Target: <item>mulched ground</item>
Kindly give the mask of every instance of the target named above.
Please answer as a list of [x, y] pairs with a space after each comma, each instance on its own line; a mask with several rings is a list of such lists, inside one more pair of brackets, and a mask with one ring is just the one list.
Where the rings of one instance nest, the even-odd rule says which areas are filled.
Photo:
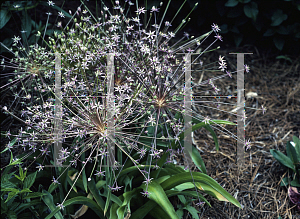
[[[213, 178], [238, 200], [244, 209], [240, 209], [230, 203], [222, 202], [207, 196], [213, 208], [206, 205], [201, 210], [201, 218], [207, 219], [218, 218], [222, 219], [227, 218], [278, 218], [278, 216], [291, 219], [300, 218], [300, 213], [288, 198], [287, 188], [279, 185], [282, 178], [288, 172], [270, 155], [270, 149], [276, 149], [286, 154], [285, 149], [287, 141], [291, 141], [294, 135], [299, 137], [300, 133], [300, 57], [293, 58], [293, 63], [276, 60], [276, 54], [263, 54], [253, 47], [245, 47], [233, 52], [252, 52], [254, 55], [245, 55], [245, 63], [251, 67], [250, 73], [245, 73], [245, 96], [250, 92], [257, 93], [256, 97], [246, 98], [246, 107], [261, 109], [261, 104], [268, 109], [264, 115], [261, 110], [246, 109], [246, 138], [252, 142], [252, 148], [245, 152], [245, 164], [240, 170], [236, 164], [236, 141], [228, 135], [216, 131], [220, 146], [220, 152], [216, 153], [213, 140], [209, 133], [204, 129], [196, 132], [194, 138], [205, 164], [209, 175]], [[236, 69], [236, 56], [230, 55], [228, 50], [218, 50], [204, 61], [211, 62], [217, 60], [219, 55], [225, 56], [230, 70]], [[234, 79], [223, 79], [215, 81], [214, 84], [228, 95], [237, 95], [232, 91], [236, 90], [236, 75]], [[212, 113], [211, 118], [227, 118], [231, 121], [236, 121], [236, 115], [217, 111]], [[218, 109], [230, 111], [235, 108], [227, 104]], [[207, 72], [209, 78], [221, 74], [217, 72]], [[228, 129], [236, 135], [236, 127]], [[184, 218], [192, 218], [189, 214]], [[231, 103], [236, 103], [234, 99]]]

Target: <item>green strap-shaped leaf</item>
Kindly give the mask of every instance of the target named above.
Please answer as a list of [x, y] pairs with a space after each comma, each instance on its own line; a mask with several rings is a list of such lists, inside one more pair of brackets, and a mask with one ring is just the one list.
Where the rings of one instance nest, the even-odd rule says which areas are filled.
[[[149, 212], [154, 211], [156, 212], [157, 208], [156, 209], [157, 204], [155, 201], [151, 200], [150, 200], [147, 202], [142, 206], [134, 212], [132, 214], [130, 218], [131, 219], [139, 219], [143, 218], [149, 214]], [[169, 197], [177, 195], [185, 195], [190, 196], [196, 198], [198, 198], [198, 194], [202, 201], [204, 201], [210, 206], [211, 206], [209, 202], [200, 194], [195, 191], [185, 191], [179, 192], [181, 191], [168, 190], [167, 192], [166, 190], [166, 195]], [[163, 217], [165, 218], [169, 218], [168, 215], [167, 217]], [[193, 185], [192, 185], [193, 187], [195, 186]]]
[[270, 152], [274, 158], [278, 161], [283, 165], [291, 169], [295, 172], [295, 166], [293, 164], [292, 160], [288, 157], [279, 151], [278, 151], [274, 149], [270, 149]]
[[157, 204], [155, 201], [151, 200], [150, 200], [147, 202], [142, 206], [134, 212], [131, 214], [130, 219], [141, 219], [145, 217]]
[[100, 189], [107, 183], [103, 180], [99, 180], [96, 184], [96, 188], [99, 189]]
[[295, 149], [292, 144], [288, 141], [287, 143], [286, 150], [288, 156], [292, 161], [295, 166], [298, 162], [297, 155], [297, 154]]
[[27, 12], [27, 10], [24, 10], [22, 14], [23, 16], [22, 23], [22, 27], [21, 25], [22, 30], [27, 31], [25, 32], [26, 38], [28, 38], [31, 32], [31, 20], [30, 16]]
[[295, 144], [295, 148], [297, 155], [298, 162], [300, 162], [300, 142], [299, 138], [298, 138], [295, 136], [293, 136], [293, 141]]
[[184, 167], [177, 165], [173, 164], [169, 164], [164, 168], [169, 169], [170, 168], [171, 169], [175, 171], [177, 172], [175, 173], [180, 173], [187, 172], [182, 168]]
[[51, 212], [52, 213], [48, 216], [53, 215], [50, 217], [48, 218], [51, 218], [53, 216], [57, 219], [63, 219], [63, 217], [60, 211], [60, 208], [56, 207], [53, 201], [53, 197], [48, 191], [44, 190], [41, 192], [46, 195], [42, 196], [42, 199], [44, 202], [49, 208]]
[[[210, 132], [212, 136], [215, 143], [216, 151], [219, 151], [219, 148], [218, 139], [213, 129], [208, 125], [204, 126], [204, 128]], [[200, 123], [203, 121], [198, 120], [200, 119], [193, 118], [192, 121], [194, 123]]]
[[[169, 218], [173, 218], [177, 219], [178, 217], [175, 211], [173, 206], [170, 202], [164, 190], [161, 185], [159, 185], [156, 181], [152, 181], [152, 182], [148, 184], [148, 186], [147, 190], [150, 194], [149, 199], [153, 200], [154, 201], [168, 214]], [[147, 185], [143, 184], [139, 187], [142, 188], [144, 190], [146, 190], [146, 186]]]
[[[216, 145], [216, 149], [219, 150], [217, 138], [215, 134], [211, 128], [208, 128], [207, 127], [209, 127], [209, 124], [220, 124], [233, 125], [237, 125], [234, 123], [229, 121], [221, 120], [211, 120], [207, 122], [207, 125], [205, 122], [201, 122], [192, 126], [192, 127], [184, 131], [178, 136], [180, 140], [184, 139], [184, 135], [185, 133], [188, 134], [194, 131], [203, 127], [206, 127], [206, 129], [211, 132], [211, 135], [212, 133]], [[172, 149], [175, 145], [175, 140], [173, 140], [172, 143]]]
[[233, 197], [223, 188], [213, 179], [205, 174], [197, 172], [186, 172], [184, 173], [180, 173], [171, 177], [162, 183], [161, 186], [164, 190], [168, 190], [173, 188], [183, 183], [189, 182], [193, 182], [193, 179], [198, 189], [214, 194], [215, 197], [222, 201], [228, 201], [241, 208], [241, 206], [237, 200]]
[[157, 183], [160, 184], [167, 179], [170, 178], [170, 175], [163, 175], [165, 176], [161, 176], [158, 178], [156, 180]]
[[101, 208], [103, 211], [104, 209], [104, 207], [105, 203], [100, 194], [98, 188], [97, 190], [96, 185], [94, 179], [92, 178], [93, 179], [89, 182], [88, 183], [88, 187], [93, 196], [97, 203]]
[[[201, 201], [203, 201], [209, 205], [211, 208], [211, 205], [203, 195], [195, 191], [181, 191], [167, 190], [166, 193], [167, 197], [177, 196], [181, 195], [188, 196], [195, 198], [198, 198], [199, 197]], [[191, 183], [193, 187], [194, 189], [194, 185]]]
[[193, 146], [192, 147], [192, 153], [190, 154], [192, 159], [194, 163], [201, 172], [206, 174], [207, 173], [205, 165], [201, 156], [198, 150]]
[[219, 151], [219, 146], [218, 139], [213, 129], [209, 126], [204, 126], [204, 128], [210, 132], [213, 138], [215, 144], [216, 150], [217, 151]]
[[119, 206], [115, 203], [114, 202], [110, 208], [110, 212], [109, 219], [118, 219], [117, 211], [118, 207]]
[[[170, 218], [166, 212], [158, 205], [157, 205], [152, 209], [153, 210], [149, 212], [152, 217], [156, 219], [163, 219]], [[178, 217], [176, 218], [179, 218], [177, 214], [176, 213], [175, 211], [176, 216]]]
[[1, 9], [0, 12], [0, 29], [2, 29], [9, 20], [11, 18], [11, 14], [9, 10], [5, 9]]
[[[92, 209], [99, 217], [104, 219], [104, 213], [100, 207], [98, 206], [96, 202], [86, 197], [81, 196], [77, 196], [79, 197], [72, 198], [64, 202], [63, 204], [65, 207], [71, 205], [78, 204], [85, 205]], [[56, 209], [44, 219], [49, 219], [53, 217], [55, 213], [59, 212], [60, 210], [60, 208], [56, 207]]]
[[[137, 166], [132, 166], [122, 170], [119, 175], [119, 178], [124, 175], [126, 174], [130, 174], [128, 173], [135, 171], [139, 172], [138, 169], [138, 168], [141, 169], [145, 168], [149, 168], [149, 165], [135, 165]], [[156, 167], [155, 166], [155, 165], [151, 165], [150, 168]]]
[[49, 186], [48, 191], [50, 193], [52, 193], [58, 186], [58, 184], [55, 184], [53, 183]]
[[122, 195], [124, 199], [122, 205], [117, 209], [117, 213], [118, 219], [123, 219], [124, 217], [126, 207], [130, 202], [131, 199], [136, 195], [137, 191], [137, 189], [133, 189], [132, 191], [127, 192]]
[[104, 209], [104, 215], [106, 215], [108, 209], [111, 202], [111, 194], [112, 196], [111, 191], [110, 189], [108, 192], [107, 190], [107, 194], [106, 199], [107, 197]]

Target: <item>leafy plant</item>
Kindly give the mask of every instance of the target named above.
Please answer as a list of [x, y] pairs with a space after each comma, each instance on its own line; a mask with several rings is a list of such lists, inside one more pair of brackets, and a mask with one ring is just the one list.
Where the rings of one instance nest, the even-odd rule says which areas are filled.
[[37, 172], [32, 173], [27, 176], [27, 169], [25, 173], [19, 164], [19, 172], [18, 176], [15, 172], [7, 173], [13, 167], [6, 168], [3, 173], [1, 177], [1, 218], [6, 217], [10, 219], [17, 218], [39, 218], [38, 208], [36, 206], [42, 202], [38, 199], [44, 195], [39, 192], [33, 192], [31, 189], [34, 183], [36, 178]]
[[300, 187], [300, 139], [295, 136], [293, 136], [293, 142], [287, 142], [286, 149], [286, 151], [287, 155], [286, 155], [279, 151], [274, 149], [270, 149], [270, 152], [275, 159], [283, 165], [288, 168], [288, 172], [289, 174], [288, 176], [283, 178], [280, 185], [285, 186], [290, 185], [296, 187]]
[[[239, 46], [244, 41], [252, 43], [254, 42], [254, 37], [257, 41], [259, 38], [264, 39], [272, 38], [271, 39], [276, 48], [281, 51], [290, 39], [295, 43], [299, 41], [300, 36], [299, 33], [300, 23], [293, 18], [300, 11], [300, 2], [295, 0], [291, 1], [273, 1], [271, 6], [267, 1], [247, 0], [228, 0], [226, 1], [216, 1], [216, 6], [220, 16], [221, 16], [224, 23], [221, 25], [222, 33], [232, 32], [233, 36], [236, 45]], [[252, 31], [248, 32], [250, 27]], [[247, 26], [247, 28], [243, 27]]]
[[[88, 198], [81, 196], [72, 198], [65, 201], [63, 206], [67, 207], [76, 203], [84, 204], [72, 217], [84, 214], [89, 207], [101, 218], [117, 218], [124, 219], [129, 213], [131, 218], [143, 218], [150, 214], [156, 218], [179, 218], [183, 209], [185, 209], [192, 213], [194, 218], [198, 218], [197, 211], [194, 207], [190, 206], [184, 197], [190, 197], [201, 205], [205, 203], [210, 204], [197, 190], [204, 192], [222, 201], [228, 201], [241, 208], [239, 203], [214, 180], [205, 174], [197, 172], [192, 172], [192, 176], [188, 170], [184, 170], [182, 166], [177, 166], [167, 161], [168, 153], [164, 153], [161, 158], [157, 160], [157, 165], [146, 165], [146, 160], [136, 167], [131, 160], [123, 166], [120, 170], [115, 172], [118, 177], [117, 183], [118, 189], [110, 189], [107, 185], [105, 180], [98, 180], [94, 177], [87, 182], [87, 191], [85, 195]], [[171, 203], [170, 198], [174, 196], [178, 196], [180, 200], [184, 201], [185, 206], [179, 206], [177, 211]], [[140, 173], [139, 168], [149, 168], [156, 169], [150, 173], [150, 180], [145, 180]], [[84, 181], [78, 178], [74, 185], [85, 191]], [[51, 209], [52, 213], [45, 218], [49, 219], [61, 210], [58, 206], [55, 210]], [[195, 157], [200, 157], [199, 152], [194, 148], [193, 153]], [[136, 158], [140, 155], [136, 154], [132, 157]], [[120, 195], [116, 196], [112, 192]]]

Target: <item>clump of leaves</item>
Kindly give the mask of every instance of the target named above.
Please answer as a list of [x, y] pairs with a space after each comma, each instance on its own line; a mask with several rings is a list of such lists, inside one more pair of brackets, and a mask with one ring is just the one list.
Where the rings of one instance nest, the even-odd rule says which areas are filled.
[[290, 185], [296, 187], [300, 187], [300, 139], [295, 136], [293, 136], [293, 142], [287, 142], [286, 149], [287, 156], [281, 152], [277, 150], [274, 149], [270, 149], [270, 152], [276, 160], [280, 162], [283, 165], [288, 168], [288, 176], [283, 178], [281, 182], [281, 186], [283, 186]]
[[[86, 177], [77, 178], [77, 173], [69, 174], [69, 178], [74, 181], [73, 191], [79, 192], [78, 187], [82, 191], [86, 191], [85, 197], [80, 195], [70, 198], [64, 202], [63, 207], [67, 207], [74, 204], [82, 204], [81, 208], [71, 216], [74, 218], [81, 216], [90, 208], [101, 218], [118, 218], [122, 219], [130, 215], [130, 218], [143, 218], [147, 216], [151, 216], [157, 218], [180, 218], [183, 210], [187, 210], [192, 214], [194, 218], [198, 218], [198, 211], [190, 205], [191, 201], [197, 201], [197, 205], [201, 206], [205, 203], [210, 204], [199, 191], [206, 193], [222, 201], [228, 201], [239, 207], [241, 207], [237, 200], [235, 199], [213, 179], [204, 173], [185, 170], [183, 166], [176, 165], [167, 161], [170, 152], [166, 152], [157, 161], [156, 165], [146, 165], [147, 159], [145, 157], [141, 165], [136, 166], [130, 161], [126, 162], [124, 166], [114, 173], [119, 177], [113, 186], [108, 186], [107, 177], [104, 181], [104, 175], [94, 176], [86, 181]], [[185, 206], [178, 206], [176, 210], [169, 200], [174, 196], [178, 196]], [[153, 169], [146, 180], [139, 171], [143, 168], [149, 168]], [[60, 211], [59, 205], [55, 210], [51, 209], [52, 212], [45, 219], [50, 219]], [[194, 160], [199, 159], [199, 153], [194, 146], [192, 156]], [[139, 157], [138, 153], [132, 156], [135, 159]], [[105, 176], [113, 173], [110, 171], [105, 173]], [[90, 170], [87, 165], [87, 172]], [[189, 202], [184, 197], [188, 197]]]
[[19, 173], [15, 175], [15, 171], [8, 174], [8, 171], [13, 167], [11, 166], [5, 169], [1, 177], [1, 218], [10, 218], [8, 219], [17, 218], [39, 218], [39, 214], [36, 205], [41, 204], [39, 198], [43, 196], [43, 194], [39, 192], [33, 192], [31, 189], [34, 183], [36, 178], [37, 172], [32, 173], [27, 176], [27, 169], [24, 173], [20, 163], [19, 166]]

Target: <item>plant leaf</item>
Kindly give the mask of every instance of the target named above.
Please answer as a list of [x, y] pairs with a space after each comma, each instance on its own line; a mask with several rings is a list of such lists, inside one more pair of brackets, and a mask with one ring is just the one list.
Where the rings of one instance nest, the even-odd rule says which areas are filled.
[[225, 4], [226, 7], [234, 7], [239, 3], [238, 0], [228, 0]]
[[7, 213], [8, 219], [17, 219], [17, 216], [15, 212], [14, 211], [10, 211]]
[[20, 205], [15, 209], [13, 210], [19, 215], [22, 211], [27, 210], [25, 209], [32, 207], [30, 206], [35, 206], [39, 204], [43, 204], [42, 203], [41, 201], [36, 199], [37, 200], [31, 200], [30, 202], [26, 203], [22, 203], [22, 205]]
[[31, 174], [26, 177], [24, 183], [23, 188], [31, 188], [31, 187], [34, 183], [36, 178], [37, 172], [37, 171]]
[[58, 184], [56, 184], [52, 183], [49, 187], [48, 192], [51, 193], [58, 187]]
[[291, 159], [279, 151], [278, 151], [274, 149], [270, 149], [270, 152], [275, 159], [283, 165], [291, 169], [295, 172], [295, 168]]
[[189, 173], [191, 172], [183, 172], [185, 173], [180, 173], [175, 175], [164, 181], [161, 185], [164, 190], [168, 190], [173, 188], [183, 183], [189, 182], [193, 182], [193, 179], [198, 189], [199, 189], [215, 197], [219, 200], [224, 201], [228, 201], [240, 208], [241, 208], [241, 206], [237, 200], [233, 197], [212, 178], [203, 173], [195, 172]]
[[[55, 218], [58, 219], [63, 219], [63, 217], [60, 211], [60, 208], [55, 206], [54, 202], [53, 201], [53, 197], [48, 191], [44, 190], [41, 192], [45, 195], [41, 197], [43, 198], [42, 199], [46, 205], [47, 205], [51, 212], [51, 213], [52, 214], [48, 215], [47, 219], [49, 217], [50, 219], [53, 215]], [[50, 218], [49, 216], [51, 215], [52, 215]], [[65, 203], [64, 206], [66, 206]]]
[[1, 188], [1, 191], [4, 192], [17, 192], [15, 193], [19, 192], [19, 189], [13, 188]]
[[[234, 123], [229, 121], [223, 120], [212, 120], [208, 121], [208, 124], [205, 124], [205, 122], [201, 122], [192, 126], [192, 127], [182, 132], [178, 137], [182, 140], [184, 137], [185, 132], [187, 134], [188, 134], [195, 131], [196, 130], [206, 126], [209, 126], [209, 124], [220, 124], [233, 125], [237, 125]], [[175, 145], [175, 140], [173, 140], [172, 143], [172, 147], [176, 146]]]
[[76, 219], [80, 217], [85, 214], [88, 209], [88, 206], [84, 205], [82, 205], [80, 209], [76, 211], [74, 215], [70, 215], [75, 219]]
[[[173, 207], [165, 193], [165, 192], [161, 185], [160, 185], [155, 181], [150, 182], [148, 185], [147, 191], [151, 193], [150, 194], [149, 199], [154, 201], [167, 213], [170, 218], [175, 218], [177, 219], [178, 217]], [[141, 188], [145, 190], [146, 190], [146, 186], [147, 185], [143, 184], [139, 187]]]
[[122, 205], [117, 209], [117, 213], [118, 219], [123, 219], [124, 217], [126, 207], [130, 202], [131, 198], [135, 196], [137, 192], [137, 190], [135, 189], [131, 190], [133, 191], [129, 191], [125, 193], [122, 194], [124, 195], [122, 195], [124, 199]]
[[191, 214], [193, 218], [194, 219], [199, 219], [198, 213], [201, 213], [198, 211], [193, 207], [189, 205], [184, 208], [184, 209], [188, 210]]
[[2, 29], [4, 27], [11, 17], [11, 14], [9, 10], [7, 9], [1, 9], [0, 12], [0, 29]]
[[13, 191], [9, 193], [7, 198], [5, 202], [6, 203], [15, 196], [19, 193], [19, 190], [15, 191]]
[[107, 193], [107, 197], [104, 209], [104, 215], [106, 215], [108, 209], [111, 201], [111, 190], [108, 190]]
[[[188, 196], [198, 199], [198, 196], [202, 202], [203, 201], [209, 205], [211, 208], [211, 204], [207, 201], [203, 195], [195, 191], [188, 191], [190, 190], [181, 191], [167, 190], [166, 193], [168, 197], [170, 197], [175, 196], [175, 195], [179, 197], [179, 196], [184, 195], [183, 197]], [[189, 189], [189, 188], [193, 189], [196, 187], [191, 183], [185, 183], [190, 185], [190, 187], [186, 187], [185, 189]], [[184, 182], [183, 184], [185, 184]]]
[[217, 151], [219, 151], [219, 146], [218, 139], [213, 129], [209, 126], [204, 126], [204, 128], [210, 132], [213, 138], [215, 144], [216, 150]]
[[[8, 147], [12, 147], [16, 142], [17, 138], [16, 137], [11, 141], [10, 141], [8, 145], [1, 153], [4, 153], [7, 149], [8, 151]], [[1, 28], [0, 27], [0, 29], [1, 29]]]
[[[161, 206], [157, 205], [152, 209], [153, 210], [149, 212], [153, 219], [154, 218], [159, 219], [163, 219], [170, 218], [167, 213], [163, 210]], [[175, 211], [175, 213], [178, 219], [178, 215], [176, 213]]]
[[280, 183], [280, 186], [288, 186], [289, 185], [289, 181], [290, 181], [288, 177], [284, 177]]
[[31, 19], [28, 13], [27, 14], [27, 10], [24, 10], [22, 14], [23, 14], [22, 23], [22, 27], [21, 25], [22, 30], [27, 31], [25, 32], [26, 38], [28, 38], [31, 32], [31, 28], [32, 24]]
[[273, 41], [277, 49], [281, 51], [282, 50], [285, 43], [285, 40], [282, 38], [278, 36], [275, 36], [273, 39]]
[[281, 24], [282, 22], [288, 18], [289, 17], [285, 14], [283, 12], [281, 9], [277, 9], [273, 14], [271, 18], [272, 21], [271, 26], [277, 26]]
[[292, 161], [295, 166], [296, 166], [298, 162], [296, 150], [295, 149], [289, 141], [287, 142], [286, 151], [288, 156]]
[[[64, 202], [64, 205], [65, 207], [71, 205], [78, 204], [85, 205], [92, 209], [99, 217], [105, 219], [104, 215], [103, 217], [103, 212], [101, 208], [92, 200], [86, 197], [81, 196], [77, 196], [79, 197], [72, 198]], [[60, 208], [57, 207], [54, 211], [50, 214], [44, 219], [49, 219], [53, 217], [56, 212], [59, 212]]]
[[176, 212], [176, 214], [177, 214], [179, 218], [183, 218], [183, 210], [182, 209], [178, 209]]
[[155, 201], [151, 200], [150, 200], [147, 202], [142, 206], [132, 213], [130, 219], [140, 219], [145, 217], [157, 204]]
[[201, 172], [206, 174], [207, 173], [205, 165], [201, 156], [198, 150], [193, 146], [192, 147], [192, 153], [190, 155], [193, 161], [197, 167]]
[[277, 56], [276, 59], [283, 59], [290, 62], [291, 64], [293, 62], [291, 58], [287, 57], [288, 56], [280, 55], [282, 56]]
[[45, 194], [38, 192], [33, 192], [29, 194], [25, 197], [23, 198], [25, 199], [34, 198], [44, 196]]
[[291, 186], [298, 187], [300, 187], [300, 182], [299, 184], [298, 179], [293, 179], [295, 180], [291, 181]]
[[88, 181], [88, 186], [89, 190], [93, 196], [97, 203], [101, 208], [103, 211], [104, 209], [104, 207], [105, 203], [101, 196], [100, 197], [99, 191], [96, 187], [96, 185], [93, 177], [92, 179], [89, 183]]
[[22, 190], [19, 192], [22, 193], [33, 192], [28, 188], [26, 188]]
[[[213, 138], [215, 143], [216, 151], [219, 151], [219, 148], [218, 139], [213, 129], [209, 126], [204, 126], [204, 128], [210, 132]], [[195, 118], [192, 118], [192, 122], [194, 123], [198, 123], [203, 122]]]
[[259, 12], [258, 8], [257, 3], [253, 2], [250, 3], [245, 5], [244, 8], [244, 12], [246, 16], [250, 18], [255, 22], [257, 17], [258, 12]]
[[295, 136], [293, 136], [293, 141], [295, 144], [295, 149], [297, 154], [298, 162], [300, 162], [300, 142], [299, 138], [298, 138]]

